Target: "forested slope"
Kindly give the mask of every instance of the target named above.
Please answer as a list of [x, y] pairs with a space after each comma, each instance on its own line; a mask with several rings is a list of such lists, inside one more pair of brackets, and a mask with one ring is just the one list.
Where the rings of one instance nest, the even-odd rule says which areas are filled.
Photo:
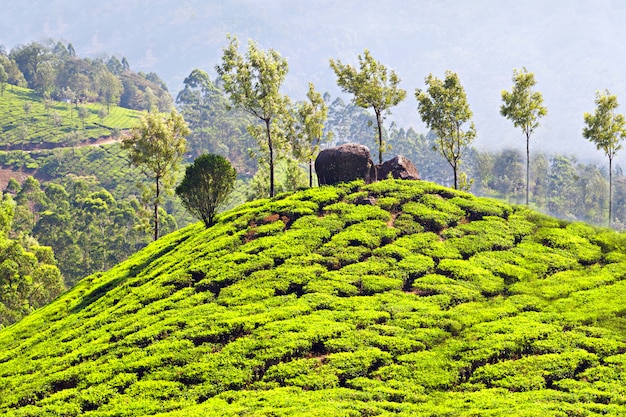
[[247, 203], [223, 214], [210, 230], [198, 223], [163, 237], [106, 273], [92, 275], [52, 303], [0, 332], [0, 412], [8, 416], [103, 415], [231, 416], [496, 415], [526, 416], [623, 415], [626, 411], [626, 317], [622, 298], [626, 291], [626, 236], [580, 223], [561, 222], [526, 209], [456, 191], [430, 183], [387, 180], [366, 186], [358, 182], [338, 187], [323, 187]]

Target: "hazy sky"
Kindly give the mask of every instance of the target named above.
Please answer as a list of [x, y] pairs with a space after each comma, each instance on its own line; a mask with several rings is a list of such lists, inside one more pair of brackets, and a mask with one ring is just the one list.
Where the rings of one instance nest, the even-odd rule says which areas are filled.
[[577, 154], [582, 160], [592, 156], [603, 162], [602, 154], [582, 138], [583, 113], [594, 109], [595, 91], [607, 89], [626, 104], [626, 23], [626, 2], [603, 0], [517, 0], [435, 0], [431, 1], [353, 0], [265, 0], [261, 1], [139, 0], [60, 0], [26, 1], [4, 4], [0, 16], [0, 42], [9, 50], [16, 45], [50, 38], [72, 42], [79, 56], [98, 56], [104, 54], [125, 56], [136, 71], [154, 71], [166, 81], [173, 96], [179, 91], [183, 79], [195, 68], [205, 69], [213, 78], [228, 33], [236, 34], [243, 42], [252, 38], [264, 48], [274, 48], [289, 60], [290, 70], [283, 91], [295, 98], [303, 98], [308, 81], [314, 82], [318, 90], [340, 95], [328, 59], [336, 58], [355, 64], [358, 56], [367, 47], [374, 57], [398, 73], [408, 94], [406, 99], [394, 112], [395, 119], [403, 126], [411, 125], [423, 133], [426, 129], [416, 113], [415, 88], [424, 88], [423, 80], [430, 72], [442, 78], [448, 69], [458, 73], [466, 89], [478, 132], [477, 146], [482, 147], [524, 147], [523, 135], [499, 115], [500, 91], [511, 88], [512, 69], [525, 67], [534, 72], [549, 112], [532, 140], [532, 147]]

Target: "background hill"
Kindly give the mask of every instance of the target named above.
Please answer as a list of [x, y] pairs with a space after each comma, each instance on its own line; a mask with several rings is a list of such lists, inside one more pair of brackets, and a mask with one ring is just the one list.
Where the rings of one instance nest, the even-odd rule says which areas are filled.
[[62, 102], [43, 98], [31, 89], [15, 86], [7, 86], [4, 93], [0, 97], [0, 113], [2, 117], [2, 141], [0, 149], [5, 150], [20, 150], [49, 149], [91, 144], [96, 144], [104, 139], [119, 135], [122, 130], [130, 129], [138, 123], [140, 112], [135, 110], [114, 106], [108, 109], [97, 103], [86, 103], [80, 106], [87, 111], [80, 115], [73, 103]]
[[0, 411], [6, 416], [99, 415], [296, 415], [300, 416], [425, 415], [623, 415], [625, 411], [626, 322], [623, 303], [626, 283], [625, 236], [579, 223], [562, 222], [526, 209], [456, 191], [430, 183], [387, 180], [369, 185], [357, 182], [337, 187], [322, 187], [248, 203], [222, 214], [214, 227], [205, 230], [199, 223], [163, 237], [111, 270], [88, 277], [52, 303], [0, 332]]

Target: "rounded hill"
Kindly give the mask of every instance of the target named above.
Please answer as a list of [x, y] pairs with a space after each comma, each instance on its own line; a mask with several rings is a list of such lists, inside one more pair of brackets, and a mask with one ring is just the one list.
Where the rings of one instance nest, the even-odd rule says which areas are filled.
[[580, 223], [565, 223], [529, 210], [419, 181], [387, 180], [367, 185], [359, 181], [335, 187], [321, 187], [248, 203], [221, 214], [212, 228], [197, 224], [162, 238], [107, 272], [88, 277], [55, 301], [0, 332], [0, 413], [9, 416], [288, 416], [459, 416], [470, 415], [551, 416], [626, 415], [626, 236]]

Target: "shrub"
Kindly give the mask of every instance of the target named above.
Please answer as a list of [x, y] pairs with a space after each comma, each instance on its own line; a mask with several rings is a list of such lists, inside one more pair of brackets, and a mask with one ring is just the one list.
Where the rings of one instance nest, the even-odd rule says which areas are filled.
[[390, 242], [397, 236], [398, 230], [387, 226], [387, 224], [380, 220], [365, 220], [347, 227], [342, 231], [333, 236], [330, 242], [324, 246], [364, 246], [371, 249]]
[[586, 239], [570, 232], [569, 226], [567, 229], [546, 228], [538, 230], [534, 238], [543, 244], [553, 248], [564, 249], [571, 253], [578, 258], [579, 262], [586, 265], [594, 263], [600, 260], [602, 252], [600, 247], [591, 243]]
[[494, 295], [500, 293], [504, 290], [504, 283], [502, 278], [496, 276], [488, 270], [476, 265], [469, 261], [448, 259], [442, 259], [437, 266], [437, 271], [442, 274], [454, 279], [464, 281], [472, 284], [480, 291], [487, 295]]
[[410, 286], [410, 283], [417, 278], [429, 272], [434, 268], [435, 264], [432, 258], [427, 256], [421, 255], [410, 255], [405, 257], [397, 263], [397, 267], [408, 275], [408, 279], [405, 284]]
[[452, 305], [481, 300], [483, 297], [480, 291], [475, 286], [468, 283], [458, 281], [442, 275], [434, 274], [429, 274], [414, 280], [411, 287], [411, 291], [419, 295], [426, 296], [434, 295], [438, 294], [450, 296]]
[[615, 276], [605, 269], [592, 271], [588, 270], [571, 270], [558, 272], [541, 280], [519, 283], [510, 287], [510, 292], [516, 294], [521, 293], [528, 294], [549, 299], [554, 299], [566, 297], [575, 292], [594, 288], [615, 282]]
[[390, 243], [390, 244], [378, 247], [374, 249], [373, 254], [377, 256], [395, 259], [397, 261], [402, 259], [408, 256], [412, 255], [412, 251], [404, 247], [397, 245], [394, 243]]
[[[413, 216], [415, 220], [421, 224], [427, 231], [439, 232], [445, 228], [455, 226], [464, 213], [459, 209], [452, 205], [443, 203], [444, 199], [438, 202], [436, 198], [430, 198], [426, 200], [430, 203], [428, 205], [421, 202], [408, 202], [402, 206], [402, 211]], [[427, 197], [432, 197], [427, 195], [422, 198], [422, 202]]]
[[384, 352], [376, 348], [370, 348], [368, 349], [361, 349], [354, 352], [344, 352], [334, 353], [328, 356], [326, 360], [327, 365], [334, 369], [340, 379], [344, 381], [358, 377], [367, 376], [376, 369], [391, 362], [391, 356], [388, 352]]
[[335, 213], [340, 214], [347, 224], [352, 224], [370, 220], [380, 220], [385, 222], [389, 221], [391, 217], [390, 213], [375, 205], [357, 205], [340, 202], [324, 207], [324, 211], [330, 213]]
[[437, 234], [430, 232], [421, 233], [405, 236], [399, 238], [394, 241], [395, 245], [405, 248], [413, 252], [420, 252], [425, 249], [429, 247], [434, 243], [439, 241], [439, 237]]
[[511, 207], [497, 200], [482, 198], [469, 198], [453, 197], [449, 202], [454, 204], [466, 212], [468, 219], [473, 221], [482, 219], [487, 216], [495, 216], [507, 219], [511, 213]]
[[519, 255], [516, 255], [509, 251], [487, 251], [485, 252], [478, 253], [471, 258], [472, 263], [486, 269], [503, 278], [506, 284], [511, 284], [520, 281], [527, 281], [533, 278], [533, 273], [529, 270], [516, 264], [521, 261]]
[[333, 368], [322, 364], [320, 360], [316, 358], [298, 359], [284, 363], [280, 363], [269, 368], [263, 378], [264, 381], [276, 381], [282, 386], [296, 386], [308, 390], [316, 390], [333, 388], [339, 386], [339, 380]]
[[414, 220], [413, 216], [407, 213], [401, 213], [394, 219], [394, 227], [400, 230], [400, 234], [405, 235], [410, 234], [414, 234], [419, 233], [424, 231], [424, 227], [418, 222]]
[[531, 271], [539, 276], [543, 276], [564, 270], [573, 269], [579, 267], [578, 259], [574, 257], [566, 251], [547, 247], [538, 243], [525, 241], [510, 250], [512, 253], [520, 256], [519, 265]]
[[299, 192], [292, 195], [290, 198], [294, 199], [309, 200], [315, 202], [320, 207], [337, 202], [344, 194], [340, 192], [339, 188], [327, 186], [321, 186], [323, 187], [309, 188]]
[[489, 387], [493, 386], [507, 388], [511, 390], [522, 390], [539, 389], [545, 387], [546, 383], [574, 377], [576, 373], [592, 364], [597, 362], [597, 357], [583, 350], [575, 350], [558, 354], [551, 354], [532, 356], [515, 360], [486, 365], [476, 370], [470, 380], [474, 382], [483, 382]]

